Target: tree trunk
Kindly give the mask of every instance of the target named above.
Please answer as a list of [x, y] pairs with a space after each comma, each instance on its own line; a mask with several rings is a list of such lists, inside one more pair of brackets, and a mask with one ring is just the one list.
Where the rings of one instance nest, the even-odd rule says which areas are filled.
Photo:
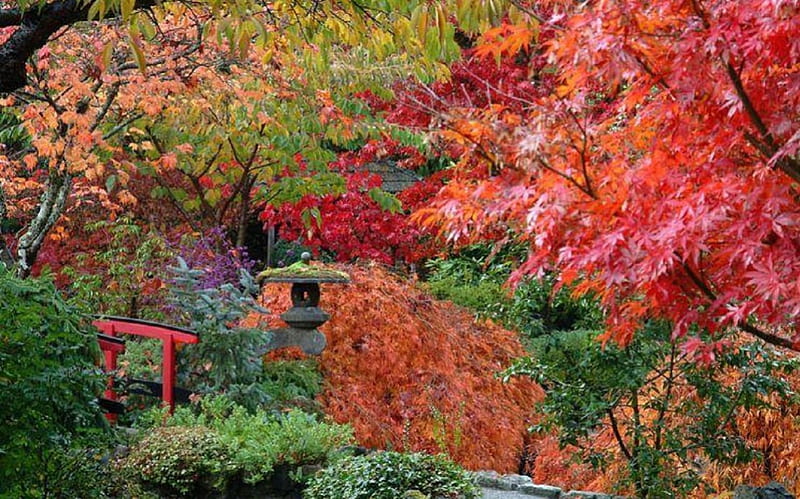
[[46, 188], [42, 196], [38, 212], [19, 241], [17, 252], [17, 273], [19, 277], [23, 278], [29, 275], [46, 236], [60, 218], [71, 190], [72, 178], [70, 174], [65, 173], [51, 172]]
[[255, 182], [255, 177], [251, 177], [251, 179], [246, 180], [243, 189], [241, 193], [241, 197], [239, 217], [237, 225], [237, 235], [235, 245], [238, 248], [244, 247], [247, 229], [248, 213], [249, 215], [252, 188]]
[[[88, 14], [91, 2], [80, 2], [76, 0], [59, 0], [49, 3], [35, 3], [25, 11], [15, 8], [0, 9], [0, 27], [8, 27], [17, 26], [17, 30], [0, 46], [0, 93], [12, 92], [21, 88], [27, 84], [26, 62], [37, 50], [45, 45], [56, 32], [62, 28], [88, 19]], [[135, 0], [134, 5], [135, 10], [151, 7], [155, 4], [155, 0]], [[114, 17], [118, 14], [112, 8], [104, 17], [109, 18]]]

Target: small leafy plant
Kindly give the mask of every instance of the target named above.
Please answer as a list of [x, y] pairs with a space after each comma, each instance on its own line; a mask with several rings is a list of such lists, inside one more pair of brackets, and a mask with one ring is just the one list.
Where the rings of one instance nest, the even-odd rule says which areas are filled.
[[319, 410], [318, 404], [314, 399], [322, 390], [323, 377], [316, 360], [311, 359], [292, 361], [284, 361], [280, 360], [265, 362], [263, 368], [261, 385], [272, 400], [271, 409], [280, 409], [293, 406], [302, 408], [308, 412], [314, 412]]
[[345, 497], [349, 499], [396, 499], [411, 491], [416, 491], [431, 497], [452, 498], [479, 498], [479, 491], [470, 474], [445, 457], [418, 453], [381, 452], [364, 456], [343, 458], [332, 466], [322, 471], [312, 478], [303, 496], [307, 499], [339, 499]]
[[168, 427], [152, 429], [137, 445], [133, 446], [129, 455], [116, 465], [122, 477], [142, 486], [146, 490], [156, 493], [163, 497], [184, 496], [192, 497], [201, 496], [210, 492], [224, 490], [228, 479], [234, 469], [230, 459], [230, 449], [215, 431], [201, 426], [193, 427]]

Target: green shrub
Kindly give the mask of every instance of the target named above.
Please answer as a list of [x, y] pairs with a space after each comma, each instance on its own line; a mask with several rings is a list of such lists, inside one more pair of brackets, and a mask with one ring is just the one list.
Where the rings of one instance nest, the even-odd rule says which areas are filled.
[[95, 399], [103, 390], [103, 376], [93, 363], [99, 354], [95, 332], [76, 310], [65, 302], [48, 278], [19, 280], [0, 265], [0, 379], [0, 497], [49, 496], [58, 485], [50, 480], [51, 467], [74, 448], [96, 445], [107, 432], [108, 428]]
[[415, 490], [432, 497], [457, 498], [479, 498], [479, 491], [471, 475], [443, 456], [435, 456], [419, 453], [406, 454], [394, 452], [381, 452], [365, 456], [344, 458], [332, 466], [322, 471], [312, 478], [303, 496], [307, 499], [395, 499], [401, 497], [408, 491]]
[[567, 331], [585, 329], [597, 329], [602, 321], [602, 314], [591, 297], [573, 298], [567, 288], [555, 292], [556, 279], [554, 275], [547, 275], [540, 279], [528, 279], [521, 282], [512, 290], [505, 286], [517, 262], [525, 256], [513, 245], [493, 256], [490, 245], [475, 245], [463, 249], [457, 254], [446, 258], [431, 260], [426, 267], [428, 272], [427, 285], [436, 298], [449, 300], [474, 311], [477, 316], [494, 320], [506, 327], [520, 332], [527, 347], [533, 339], [555, 331]]
[[[108, 497], [110, 486], [113, 482], [113, 475], [108, 463], [109, 450], [104, 448], [99, 450], [76, 448], [70, 449], [58, 449], [49, 454], [47, 461], [42, 463], [44, 467], [40, 471], [44, 485], [36, 491], [28, 489], [29, 497], [46, 498], [65, 498], [102, 499]], [[20, 497], [24, 495], [20, 494], [11, 497]]]
[[170, 291], [170, 299], [175, 310], [174, 319], [198, 333], [201, 339], [199, 343], [184, 346], [178, 357], [178, 379], [181, 386], [200, 393], [224, 393], [252, 411], [271, 402], [271, 398], [260, 384], [263, 365], [261, 355], [269, 337], [266, 332], [250, 328], [239, 328], [234, 325], [254, 310], [267, 312], [253, 300], [259, 291], [252, 277], [244, 269], [240, 269], [240, 281], [238, 286], [228, 283], [206, 289], [202, 285], [203, 270], [189, 268], [184, 259], [178, 258], [178, 266], [170, 269], [173, 273]]
[[177, 408], [173, 417], [163, 418], [163, 414], [152, 413], [141, 421], [148, 420], [153, 423], [165, 420], [167, 427], [198, 427], [207, 428], [215, 433], [228, 450], [233, 471], [246, 483], [253, 484], [268, 478], [276, 467], [281, 465], [296, 466], [307, 464], [324, 464], [337, 449], [352, 442], [352, 431], [348, 426], [319, 422], [315, 416], [294, 410], [276, 416], [260, 410], [254, 413], [224, 397], [213, 397], [202, 400], [200, 414], [195, 414], [190, 407]]
[[195, 427], [173, 427], [157, 428], [148, 433], [142, 440], [132, 447], [129, 455], [117, 463], [117, 468], [123, 478], [163, 497], [202, 496], [210, 492], [224, 490], [233, 469], [230, 459], [229, 449], [215, 431], [201, 426]]
[[272, 409], [280, 409], [290, 406], [296, 406], [306, 409], [318, 410], [318, 406], [314, 399], [322, 390], [323, 377], [316, 359], [297, 361], [273, 361], [264, 363], [261, 384], [266, 393], [272, 398]]

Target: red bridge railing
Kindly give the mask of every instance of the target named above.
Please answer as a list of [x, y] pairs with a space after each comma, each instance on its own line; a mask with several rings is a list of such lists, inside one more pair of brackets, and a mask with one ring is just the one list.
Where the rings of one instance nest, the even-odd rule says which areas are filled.
[[[117, 369], [117, 356], [124, 351], [124, 340], [117, 335], [126, 334], [160, 339], [162, 343], [162, 400], [170, 406], [170, 411], [174, 410], [175, 398], [176, 356], [176, 344], [183, 343], [195, 344], [199, 342], [199, 336], [193, 331], [187, 329], [144, 320], [130, 318], [109, 316], [99, 316], [91, 323], [103, 333], [98, 336], [98, 341], [104, 353], [105, 369], [110, 372]], [[108, 400], [117, 401], [117, 396], [113, 386], [113, 379], [110, 379], [104, 395]]]

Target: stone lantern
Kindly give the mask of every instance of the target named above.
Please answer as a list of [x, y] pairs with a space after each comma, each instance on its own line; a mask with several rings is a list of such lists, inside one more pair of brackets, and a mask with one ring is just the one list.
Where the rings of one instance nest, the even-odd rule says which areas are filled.
[[257, 283], [292, 283], [291, 292], [292, 307], [280, 316], [288, 327], [271, 330], [271, 339], [266, 349], [270, 351], [295, 345], [308, 355], [319, 355], [324, 349], [327, 343], [325, 335], [316, 329], [329, 319], [330, 315], [319, 308], [320, 292], [320, 283], [350, 283], [349, 275], [344, 272], [318, 265], [310, 265], [311, 255], [305, 251], [301, 256], [301, 261], [288, 267], [265, 270], [258, 275]]

